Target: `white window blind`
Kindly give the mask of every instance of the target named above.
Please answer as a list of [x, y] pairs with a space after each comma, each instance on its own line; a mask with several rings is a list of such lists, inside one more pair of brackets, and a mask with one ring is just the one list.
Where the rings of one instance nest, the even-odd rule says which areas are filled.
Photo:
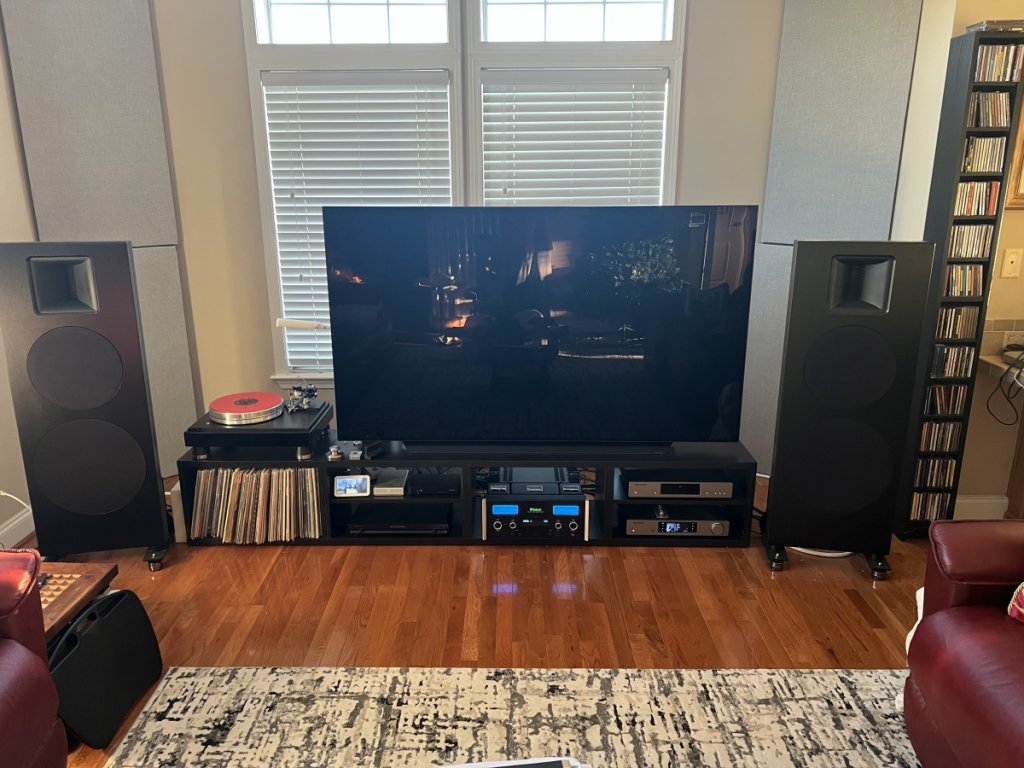
[[[409, 72], [348, 72], [262, 73], [262, 80], [266, 111], [283, 317], [329, 323], [322, 217], [323, 205], [448, 205], [452, 204], [448, 73], [441, 71]], [[332, 370], [330, 331], [285, 329], [286, 362], [290, 370]]]
[[637, 204], [657, 205], [661, 203], [666, 111], [667, 69], [638, 69], [634, 70], [486, 70], [482, 72], [483, 176], [485, 205], [614, 205]]

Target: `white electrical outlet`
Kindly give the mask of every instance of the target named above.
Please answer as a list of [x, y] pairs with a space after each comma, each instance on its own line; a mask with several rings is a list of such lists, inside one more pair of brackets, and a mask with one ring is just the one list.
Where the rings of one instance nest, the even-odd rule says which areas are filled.
[[1024, 257], [1024, 248], [1005, 248], [1003, 256], [1000, 275], [1003, 278], [1019, 278], [1021, 274], [1021, 262]]

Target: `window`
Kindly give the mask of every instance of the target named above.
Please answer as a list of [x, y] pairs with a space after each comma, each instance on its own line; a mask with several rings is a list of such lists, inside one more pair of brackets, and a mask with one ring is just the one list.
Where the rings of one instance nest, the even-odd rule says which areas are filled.
[[[268, 134], [282, 309], [284, 317], [329, 323], [321, 208], [326, 205], [448, 205], [452, 203], [447, 72], [379, 72], [283, 73], [269, 72], [262, 75]], [[285, 345], [289, 369], [316, 370], [331, 368], [330, 337], [321, 330], [286, 329]]]
[[447, 7], [445, 0], [255, 0], [257, 40], [263, 44], [390, 44], [415, 43], [444, 43], [448, 40]]
[[[254, 0], [245, 34], [259, 166], [258, 170], [273, 316], [329, 323], [321, 211], [323, 205], [431, 205], [658, 204], [672, 201], [679, 87], [672, 87], [681, 67], [680, 22], [670, 0], [451, 0]], [[278, 372], [331, 372], [330, 332], [288, 329], [274, 343]]]
[[626, 204], [658, 205], [661, 200], [667, 70], [487, 70], [482, 75], [483, 172], [485, 205]]
[[672, 23], [672, 4], [670, 0], [655, 3], [648, 0], [498, 0], [483, 0], [483, 39], [488, 42], [571, 41], [658, 41], [671, 39]]

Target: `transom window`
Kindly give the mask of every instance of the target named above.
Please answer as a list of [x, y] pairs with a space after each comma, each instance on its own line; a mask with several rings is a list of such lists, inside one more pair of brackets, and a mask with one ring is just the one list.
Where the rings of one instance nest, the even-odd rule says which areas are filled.
[[277, 44], [384, 44], [443, 43], [448, 39], [447, 4], [442, 0], [256, 0], [258, 39], [260, 43]]
[[606, 0], [600, 3], [589, 0], [483, 0], [483, 39], [488, 42], [625, 41], [658, 41], [671, 39], [672, 13], [672, 1], [652, 2], [648, 0]]

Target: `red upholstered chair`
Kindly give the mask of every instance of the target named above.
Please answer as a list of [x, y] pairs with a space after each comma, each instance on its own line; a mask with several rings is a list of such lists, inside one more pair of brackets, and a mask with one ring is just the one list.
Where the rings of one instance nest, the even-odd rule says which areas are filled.
[[996, 520], [992, 521], [947, 521], [933, 523], [930, 529], [930, 551], [926, 570], [923, 615], [909, 646], [910, 675], [906, 683], [904, 701], [906, 725], [913, 746], [924, 768], [966, 767], [1017, 768], [1024, 766], [1024, 625], [1006, 614], [1013, 591], [1024, 579], [1024, 521]]
[[42, 611], [37, 581], [40, 567], [39, 554], [33, 551], [0, 551], [0, 764], [28, 768], [65, 768], [67, 761], [67, 740], [63, 724], [58, 718], [58, 697], [47, 663]]

